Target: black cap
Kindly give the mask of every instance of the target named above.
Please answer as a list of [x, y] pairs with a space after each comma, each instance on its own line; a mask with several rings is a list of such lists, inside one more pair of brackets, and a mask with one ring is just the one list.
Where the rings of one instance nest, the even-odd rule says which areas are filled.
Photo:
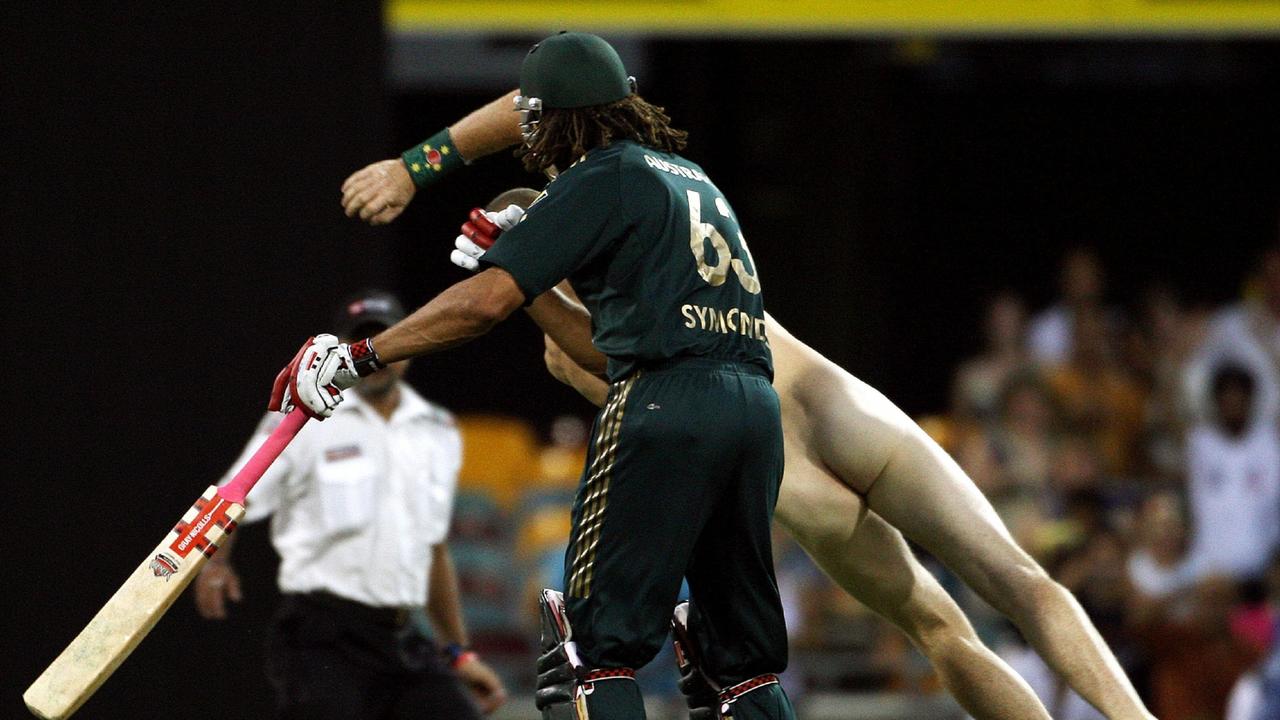
[[391, 293], [380, 290], [367, 290], [350, 297], [343, 303], [335, 318], [333, 326], [338, 336], [350, 338], [353, 331], [364, 325], [374, 324], [389, 327], [403, 319], [406, 315], [403, 306]]

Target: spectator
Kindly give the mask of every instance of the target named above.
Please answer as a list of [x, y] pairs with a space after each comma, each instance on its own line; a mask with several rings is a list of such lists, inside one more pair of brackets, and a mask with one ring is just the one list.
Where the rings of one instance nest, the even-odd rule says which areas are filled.
[[1046, 486], [1054, 437], [1058, 427], [1058, 409], [1052, 396], [1042, 377], [1035, 371], [1028, 370], [1011, 375], [1002, 396], [1000, 421], [993, 434], [992, 441], [1001, 464], [1005, 478], [1003, 485], [1011, 491], [1040, 493]]
[[1185, 380], [1192, 412], [1200, 420], [1214, 411], [1204, 403], [1206, 393], [1200, 392], [1214, 368], [1227, 363], [1241, 365], [1252, 372], [1255, 382], [1255, 408], [1258, 413], [1273, 418], [1280, 417], [1280, 244], [1268, 249], [1261, 258], [1256, 273], [1256, 290], [1244, 300], [1217, 313], [1210, 322], [1206, 339], [1187, 368]]
[[1061, 299], [1032, 318], [1028, 334], [1028, 349], [1033, 360], [1046, 365], [1056, 365], [1068, 361], [1074, 346], [1075, 315], [1082, 311], [1101, 311], [1104, 291], [1104, 281], [1103, 272], [1096, 254], [1087, 248], [1075, 248], [1064, 257], [1060, 279]]
[[1081, 434], [1067, 432], [1060, 435], [1053, 448], [1047, 491], [1042, 498], [1042, 512], [1055, 521], [1045, 525], [1040, 536], [1041, 556], [1057, 551], [1064, 546], [1074, 546], [1111, 531], [1111, 518], [1118, 504], [1117, 500], [1111, 497], [1102, 470], [1100, 457], [1091, 439]]
[[1210, 329], [1211, 339], [1218, 341], [1225, 340], [1232, 344], [1256, 343], [1269, 355], [1276, 369], [1280, 371], [1280, 243], [1266, 249], [1259, 260], [1254, 279], [1257, 290], [1243, 301], [1224, 310], [1215, 317]]
[[994, 298], [988, 305], [985, 320], [985, 332], [986, 346], [980, 355], [962, 364], [955, 377], [953, 406], [960, 420], [994, 420], [999, 414], [1000, 396], [1010, 375], [1027, 363], [1027, 355], [1024, 349], [1026, 322], [1026, 309], [1021, 299], [1010, 293], [1003, 293]]
[[1182, 502], [1175, 493], [1164, 491], [1147, 496], [1139, 510], [1135, 531], [1135, 548], [1127, 562], [1128, 579], [1134, 590], [1134, 601], [1139, 613], [1152, 604], [1166, 601], [1189, 586], [1191, 579], [1186, 561], [1187, 537], [1186, 519]]
[[1270, 562], [1266, 581], [1268, 600], [1273, 619], [1273, 635], [1268, 654], [1254, 671], [1242, 678], [1233, 691], [1229, 707], [1228, 720], [1269, 720], [1280, 717], [1280, 642], [1276, 642], [1274, 618], [1280, 614], [1280, 553], [1276, 553]]
[[1184, 505], [1179, 496], [1169, 490], [1148, 495], [1140, 505], [1133, 534], [1134, 548], [1126, 561], [1127, 581], [1132, 590], [1129, 600], [1128, 625], [1138, 639], [1134, 678], [1144, 697], [1150, 699], [1153, 668], [1157, 664], [1156, 649], [1151, 641], [1157, 627], [1168, 621], [1185, 621], [1191, 613], [1191, 578], [1186, 560], [1187, 531]]
[[550, 443], [541, 450], [539, 460], [542, 484], [554, 484], [564, 486], [571, 489], [575, 487], [586, 459], [589, 430], [588, 425], [581, 418], [571, 415], [561, 415], [553, 421], [550, 431]]
[[1235, 585], [1223, 577], [1202, 580], [1188, 592], [1184, 604], [1166, 604], [1137, 628], [1151, 655], [1152, 709], [1161, 720], [1194, 720], [1223, 717], [1231, 690], [1241, 676], [1258, 658], [1257, 652], [1241, 641], [1231, 631], [1229, 618], [1237, 597]]
[[1047, 376], [1048, 382], [1063, 411], [1064, 418], [1073, 429], [1090, 435], [1102, 454], [1106, 471], [1114, 475], [1127, 476], [1133, 469], [1134, 452], [1142, 427], [1145, 398], [1140, 387], [1117, 361], [1110, 329], [1101, 311], [1095, 308], [1073, 312], [1074, 342], [1069, 361], [1051, 369]]
[[1103, 481], [1104, 475], [1101, 458], [1096, 446], [1091, 437], [1085, 434], [1073, 432], [1063, 432], [1054, 445], [1049, 473], [1050, 486], [1052, 490], [1055, 515], [1062, 515], [1062, 501], [1071, 495], [1085, 492], [1100, 494], [1103, 490]]
[[1280, 439], [1274, 419], [1259, 416], [1255, 409], [1256, 383], [1253, 374], [1240, 366], [1224, 365], [1214, 373], [1211, 385], [1213, 417], [1196, 425], [1189, 433], [1187, 448], [1188, 487], [1195, 530], [1190, 552], [1193, 571], [1198, 578], [1221, 572], [1239, 581], [1261, 576], [1280, 536]]
[[1183, 391], [1183, 370], [1203, 339], [1206, 327], [1204, 314], [1183, 309], [1172, 288], [1156, 284], [1144, 293], [1138, 316], [1139, 321], [1127, 329], [1125, 347], [1126, 364], [1148, 394], [1144, 411], [1143, 452], [1139, 459], [1144, 474], [1163, 480], [1173, 480], [1182, 477], [1182, 446], [1187, 408]]

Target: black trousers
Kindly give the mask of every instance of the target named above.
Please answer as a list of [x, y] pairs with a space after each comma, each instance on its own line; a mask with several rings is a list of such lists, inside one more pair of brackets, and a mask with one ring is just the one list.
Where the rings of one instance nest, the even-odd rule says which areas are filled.
[[422, 720], [428, 718], [479, 720], [479, 715], [454, 672], [445, 664], [433, 642], [417, 633], [402, 612], [371, 607], [323, 593], [286, 595], [276, 616], [267, 643], [267, 675], [276, 691], [277, 717], [281, 720]]
[[781, 673], [787, 665], [787, 636], [772, 563], [770, 526], [783, 471], [783, 445], [778, 398], [765, 372], [749, 366], [692, 358], [668, 366], [641, 370], [614, 384], [595, 425], [592, 448], [573, 509], [573, 532], [566, 556], [565, 600], [578, 650], [589, 667], [641, 667], [655, 655], [666, 638], [682, 578], [686, 578], [702, 619], [698, 640], [706, 672], [726, 687], [765, 673]]

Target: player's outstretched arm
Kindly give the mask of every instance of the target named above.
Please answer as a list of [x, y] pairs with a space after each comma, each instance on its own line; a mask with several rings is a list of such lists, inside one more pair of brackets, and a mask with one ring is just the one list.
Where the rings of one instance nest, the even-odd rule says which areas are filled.
[[375, 162], [350, 175], [341, 186], [343, 208], [346, 215], [376, 225], [388, 224], [400, 215], [418, 190], [440, 179], [458, 167], [517, 144], [521, 139], [517, 114], [514, 110], [513, 99], [517, 91], [511, 92], [477, 109], [453, 125], [442, 130], [405, 151], [400, 157]]
[[268, 410], [288, 413], [300, 408], [307, 416], [324, 420], [345, 400], [342, 392], [360, 383], [360, 379], [392, 363], [454, 347], [484, 334], [524, 304], [525, 294], [506, 270], [493, 267], [449, 288], [408, 317], [373, 337], [350, 343], [341, 342], [332, 333], [312, 336], [277, 376], [268, 404]]
[[408, 317], [373, 338], [372, 343], [382, 363], [387, 364], [457, 346], [482, 335], [523, 305], [525, 296], [511, 275], [501, 268], [491, 267], [447, 289]]

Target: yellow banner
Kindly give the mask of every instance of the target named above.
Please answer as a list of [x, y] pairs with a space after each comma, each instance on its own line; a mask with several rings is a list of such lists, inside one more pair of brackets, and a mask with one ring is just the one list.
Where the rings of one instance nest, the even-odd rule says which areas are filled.
[[1010, 34], [1163, 34], [1194, 33], [1263, 35], [1280, 33], [1280, 0], [728, 0], [388, 0], [386, 8], [389, 26], [396, 31], [501, 31], [543, 33], [565, 28], [588, 30], [710, 34], [881, 33]]

